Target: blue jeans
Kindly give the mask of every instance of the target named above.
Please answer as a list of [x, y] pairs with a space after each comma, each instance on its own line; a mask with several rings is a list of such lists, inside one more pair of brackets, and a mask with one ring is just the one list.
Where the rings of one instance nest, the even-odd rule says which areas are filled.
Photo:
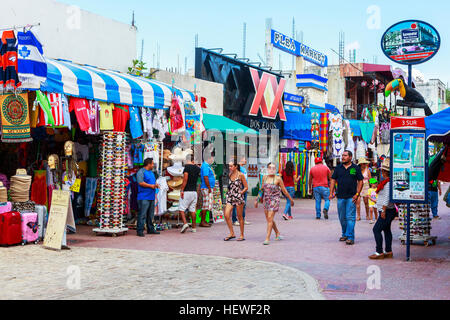
[[[286, 206], [284, 212], [284, 214], [287, 214], [288, 216], [292, 216], [291, 211], [291, 206], [290, 201], [286, 196]], [[293, 187], [286, 187], [286, 189], [291, 197], [294, 198], [295, 194], [295, 188]]]
[[[234, 205], [232, 212], [232, 221], [233, 223], [237, 222], [237, 210], [235, 206]], [[243, 218], [245, 221], [245, 214], [246, 208], [247, 196], [248, 192], [247, 191], [244, 195], [244, 204], [243, 211], [242, 216], [243, 214]]]
[[145, 223], [147, 226], [147, 232], [152, 232], [154, 231], [153, 220], [155, 208], [155, 201], [153, 200], [138, 200], [138, 206], [139, 208], [137, 222], [137, 233], [143, 233]]
[[342, 237], [346, 237], [350, 240], [355, 240], [354, 230], [355, 226], [356, 218], [356, 204], [352, 202], [352, 198], [346, 199], [339, 199], [338, 197], [337, 202], [338, 214], [342, 229]]
[[316, 217], [319, 218], [321, 217], [321, 202], [323, 198], [325, 201], [324, 210], [329, 210], [330, 204], [329, 195], [330, 197], [330, 189], [327, 187], [322, 187], [321, 186], [313, 188], [314, 198], [315, 198], [316, 212]]
[[439, 196], [437, 191], [429, 191], [429, 200], [433, 217], [434, 217], [438, 216], [438, 204]]

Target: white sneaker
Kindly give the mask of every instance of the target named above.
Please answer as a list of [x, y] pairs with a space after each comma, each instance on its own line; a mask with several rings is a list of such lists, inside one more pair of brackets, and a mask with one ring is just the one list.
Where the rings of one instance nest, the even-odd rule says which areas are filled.
[[189, 224], [184, 224], [181, 230], [181, 233], [184, 233], [185, 232], [188, 227], [189, 229]]
[[196, 233], [198, 231], [194, 228], [192, 229], [191, 230], [192, 233]]
[[240, 226], [240, 224], [237, 220], [234, 224], [236, 226]]
[[251, 223], [247, 221], [244, 221], [244, 224], [247, 225], [251, 225]]

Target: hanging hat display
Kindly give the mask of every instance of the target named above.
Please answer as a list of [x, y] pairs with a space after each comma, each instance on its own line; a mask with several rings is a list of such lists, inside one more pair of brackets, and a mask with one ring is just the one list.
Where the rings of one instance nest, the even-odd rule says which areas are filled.
[[174, 177], [174, 178], [167, 182], [168, 186], [172, 189], [174, 189], [179, 188], [182, 184], [183, 182], [183, 178], [181, 177]]
[[181, 162], [177, 162], [172, 166], [167, 168], [168, 173], [173, 176], [176, 177], [180, 177], [183, 175], [184, 167], [183, 167]]

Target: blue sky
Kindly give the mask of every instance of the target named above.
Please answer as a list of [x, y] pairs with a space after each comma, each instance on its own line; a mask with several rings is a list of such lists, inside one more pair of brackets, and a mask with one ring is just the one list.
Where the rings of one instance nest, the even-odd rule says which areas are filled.
[[[83, 9], [126, 23], [130, 23], [133, 9], [138, 29], [138, 53], [140, 54], [141, 40], [145, 39], [144, 59], [149, 67], [153, 65], [153, 56], [159, 42], [161, 54], [161, 68], [177, 67], [179, 58], [181, 70], [184, 71], [185, 56], [188, 61], [188, 68], [193, 68], [195, 59], [194, 50], [195, 33], [199, 35], [199, 46], [207, 48], [223, 48], [225, 53], [236, 53], [242, 58], [243, 22], [247, 23], [247, 43], [246, 56], [253, 61], [259, 61], [258, 53], [264, 58], [265, 30], [265, 18], [272, 18], [273, 29], [292, 36], [292, 19], [295, 18], [296, 30], [303, 32], [303, 43], [328, 55], [330, 65], [338, 62], [338, 56], [329, 49], [338, 51], [339, 31], [345, 32], [346, 45], [350, 48], [358, 48], [356, 61], [372, 63], [375, 55], [379, 64], [394, 64], [382, 54], [380, 44], [381, 36], [388, 27], [401, 20], [416, 19], [425, 21], [433, 25], [440, 33], [442, 42], [440, 51], [432, 60], [414, 67], [424, 74], [426, 78], [440, 78], [445, 84], [450, 83], [450, 64], [448, 60], [450, 56], [449, 40], [450, 20], [448, 16], [450, 9], [450, 2], [439, 0], [434, 1], [412, 0], [403, 1], [355, 0], [336, 1], [326, 0], [319, 1], [287, 0], [268, 1], [264, 0], [230, 0], [224, 1], [208, 0], [193, 0], [189, 1], [175, 0], [156, 1], [132, 0], [60, 0], [60, 2], [76, 5]], [[290, 69], [292, 62], [290, 55], [274, 48], [274, 67], [278, 69], [280, 54], [283, 69]], [[348, 49], [344, 55], [348, 59]]]

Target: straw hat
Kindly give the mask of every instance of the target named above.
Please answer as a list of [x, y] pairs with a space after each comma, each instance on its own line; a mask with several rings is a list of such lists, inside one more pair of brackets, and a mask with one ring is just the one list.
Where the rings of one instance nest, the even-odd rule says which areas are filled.
[[181, 197], [181, 190], [175, 190], [167, 194], [168, 199], [171, 200], [179, 201]]
[[390, 158], [385, 158], [382, 163], [381, 168], [381, 169], [386, 171], [390, 171]]
[[180, 211], [179, 210], [179, 202], [174, 202], [172, 206], [173, 207], [171, 207], [167, 210], [172, 213]]
[[171, 155], [171, 151], [168, 149], [164, 149], [163, 152], [163, 159], [169, 161], [170, 158], [169, 158]]
[[167, 182], [168, 186], [172, 189], [175, 189], [181, 186], [183, 182], [183, 178], [181, 177], [172, 177], [174, 178]]
[[370, 162], [365, 158], [361, 158], [359, 159], [358, 160], [358, 165], [365, 164], [370, 164]]

